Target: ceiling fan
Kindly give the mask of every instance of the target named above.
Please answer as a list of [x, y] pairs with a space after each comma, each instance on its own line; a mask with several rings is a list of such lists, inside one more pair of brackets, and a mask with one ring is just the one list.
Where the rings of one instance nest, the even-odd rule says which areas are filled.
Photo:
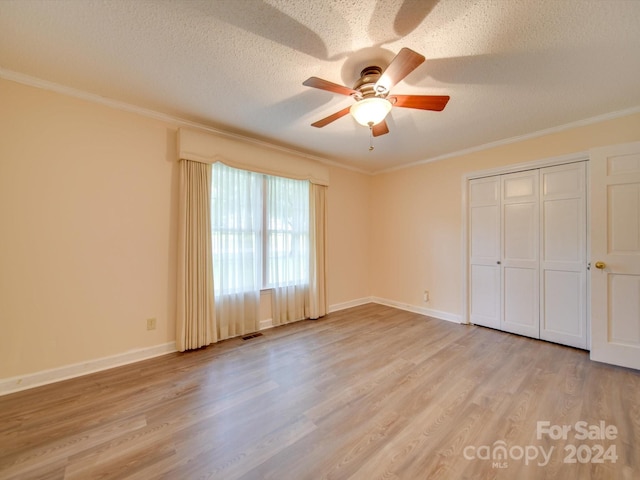
[[311, 77], [302, 83], [303, 85], [353, 97], [356, 100], [354, 104], [311, 124], [313, 127], [321, 128], [338, 119], [350, 113], [358, 123], [370, 128], [373, 136], [380, 136], [389, 132], [385, 118], [393, 106], [398, 107], [437, 111], [442, 111], [449, 100], [450, 96], [416, 95], [390, 95], [390, 89], [425, 61], [425, 57], [409, 48], [402, 48], [384, 71], [379, 67], [374, 65], [363, 68], [360, 78], [352, 88], [333, 83], [316, 77]]

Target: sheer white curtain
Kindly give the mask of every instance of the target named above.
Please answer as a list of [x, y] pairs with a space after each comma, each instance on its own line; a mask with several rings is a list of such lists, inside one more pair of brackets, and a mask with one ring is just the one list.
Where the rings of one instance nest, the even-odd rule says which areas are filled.
[[309, 193], [309, 182], [269, 176], [266, 179], [266, 195], [267, 199], [266, 216], [266, 285], [272, 289], [272, 324], [277, 325], [308, 318], [309, 314], [309, 264], [310, 260]]
[[262, 252], [262, 191], [263, 175], [233, 168], [217, 162], [212, 169], [211, 210], [212, 232], [213, 266], [215, 290], [215, 306], [218, 338], [223, 339], [258, 330], [258, 321], [260, 294], [262, 283], [261, 258]]
[[261, 174], [216, 163], [212, 169], [211, 210], [211, 226], [217, 331], [218, 338], [223, 339], [255, 331], [259, 329], [260, 291], [268, 288], [271, 292], [273, 325], [278, 325], [309, 318], [317, 318], [326, 314], [326, 291], [325, 270], [326, 230], [325, 187], [312, 184], [306, 180], [299, 180]]

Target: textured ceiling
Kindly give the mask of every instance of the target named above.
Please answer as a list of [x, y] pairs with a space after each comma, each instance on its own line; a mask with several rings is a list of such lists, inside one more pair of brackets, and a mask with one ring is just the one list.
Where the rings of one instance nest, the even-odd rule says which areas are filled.
[[[0, 75], [21, 74], [286, 147], [366, 171], [373, 172], [440, 157], [474, 147], [640, 106], [640, 1], [634, 0], [263, 0], [153, 0], [0, 0]], [[347, 116], [319, 130], [309, 124], [352, 104], [352, 98], [302, 86], [303, 81], [313, 75], [351, 87], [363, 67], [374, 63], [384, 67], [403, 46], [423, 54], [428, 60], [392, 89], [395, 94], [451, 95], [451, 100], [442, 113], [394, 107], [387, 122], [391, 133], [374, 139], [375, 150], [369, 152], [369, 131]]]

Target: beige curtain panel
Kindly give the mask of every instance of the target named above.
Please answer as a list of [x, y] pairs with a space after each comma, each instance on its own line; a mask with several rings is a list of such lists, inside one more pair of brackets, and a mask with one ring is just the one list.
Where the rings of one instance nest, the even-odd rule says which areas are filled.
[[178, 258], [176, 338], [176, 344], [179, 351], [199, 348], [217, 342], [214, 300], [210, 207], [211, 199], [211, 165], [187, 160], [180, 160], [180, 188]]
[[326, 198], [327, 186], [315, 184], [310, 184], [310, 266], [309, 264], [310, 275], [309, 296], [310, 294], [309, 318], [316, 319], [327, 314], [326, 256], [327, 240], [327, 215]]

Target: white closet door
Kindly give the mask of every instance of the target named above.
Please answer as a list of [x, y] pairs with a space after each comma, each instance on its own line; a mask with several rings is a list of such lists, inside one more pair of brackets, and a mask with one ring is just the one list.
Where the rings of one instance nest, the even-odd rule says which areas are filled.
[[500, 311], [500, 221], [500, 182], [499, 177], [490, 177], [469, 181], [469, 205], [470, 213], [469, 217], [470, 245], [470, 323], [495, 328], [501, 328]]
[[501, 279], [503, 296], [502, 307], [501, 329], [513, 333], [539, 338], [539, 245], [539, 170], [534, 170], [501, 176], [502, 208], [502, 250]]
[[541, 214], [540, 283], [541, 300], [540, 323], [540, 338], [546, 340], [580, 348], [587, 349], [586, 306], [586, 233], [585, 162], [540, 169]]

